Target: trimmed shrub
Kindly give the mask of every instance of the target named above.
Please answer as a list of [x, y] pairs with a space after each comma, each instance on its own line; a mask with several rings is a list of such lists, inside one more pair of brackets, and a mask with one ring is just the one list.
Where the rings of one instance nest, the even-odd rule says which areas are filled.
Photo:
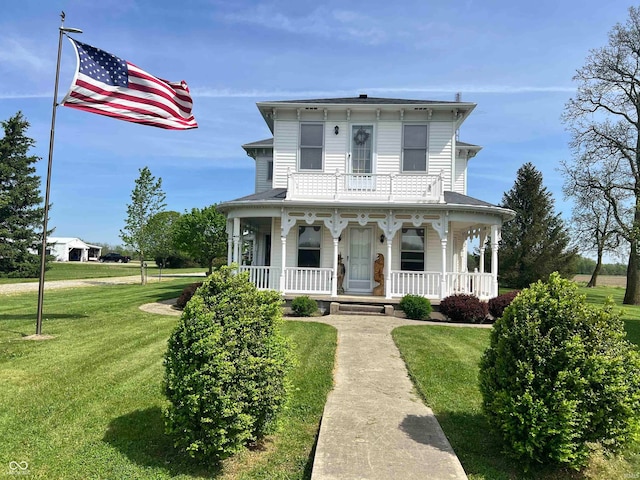
[[520, 292], [520, 290], [515, 290], [499, 295], [497, 297], [491, 298], [488, 302], [488, 310], [492, 317], [495, 319], [502, 317], [504, 311], [512, 302], [515, 298]]
[[316, 301], [307, 296], [298, 296], [292, 300], [291, 305], [291, 309], [297, 316], [306, 317], [312, 316], [318, 309]]
[[430, 302], [427, 298], [417, 295], [406, 294], [400, 301], [398, 306], [405, 314], [408, 318], [418, 320], [425, 320], [429, 318], [432, 311], [432, 307]]
[[174, 439], [175, 446], [201, 461], [219, 461], [241, 449], [250, 442], [255, 442], [274, 429], [278, 413], [283, 409], [290, 390], [287, 376], [292, 367], [291, 346], [279, 333], [282, 320], [280, 295], [273, 291], [259, 291], [249, 280], [248, 273], [236, 274], [228, 267], [224, 267], [212, 274], [196, 292], [186, 306], [177, 327], [170, 337], [165, 358], [164, 392], [170, 403], [165, 410], [165, 422], [167, 431]]
[[440, 312], [453, 322], [470, 323], [478, 323], [484, 321], [488, 314], [488, 310], [487, 303], [479, 300], [478, 298], [472, 295], [462, 294], [456, 294], [445, 298], [440, 303], [439, 308]]
[[183, 309], [199, 287], [203, 285], [203, 282], [196, 282], [185, 287], [176, 302], [176, 307]]
[[587, 464], [593, 444], [598, 444], [607, 452], [617, 452], [638, 433], [638, 411], [640, 404], [640, 357], [635, 347], [626, 340], [623, 322], [610, 299], [600, 308], [587, 304], [584, 295], [579, 295], [576, 284], [553, 273], [547, 283], [538, 282], [521, 291], [494, 326], [490, 344], [481, 361], [479, 379], [484, 411], [491, 424], [502, 437], [510, 454], [525, 465], [537, 463], [557, 464], [577, 469]]

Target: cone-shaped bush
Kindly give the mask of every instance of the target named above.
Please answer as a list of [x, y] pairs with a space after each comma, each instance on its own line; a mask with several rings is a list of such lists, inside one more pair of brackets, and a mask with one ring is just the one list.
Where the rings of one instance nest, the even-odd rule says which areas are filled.
[[218, 461], [241, 449], [249, 442], [259, 439], [271, 430], [288, 397], [287, 375], [291, 368], [290, 346], [280, 333], [279, 328], [282, 321], [280, 295], [272, 291], [259, 291], [249, 282], [247, 274], [236, 274], [225, 266], [212, 274], [186, 305], [178, 325], [170, 338], [165, 360], [164, 390], [170, 403], [165, 411], [167, 432], [174, 437], [176, 447], [187, 451], [194, 458]]
[[623, 323], [610, 300], [601, 309], [587, 304], [584, 296], [578, 294], [576, 285], [553, 273], [547, 283], [538, 282], [520, 292], [494, 326], [489, 347], [481, 360], [480, 381], [484, 410], [491, 423], [503, 438], [508, 451], [524, 464], [555, 463], [578, 469], [587, 463], [589, 455], [588, 442], [598, 443], [606, 450], [615, 452], [631, 440], [638, 430], [638, 414], [640, 406], [640, 361], [636, 348], [626, 340]]

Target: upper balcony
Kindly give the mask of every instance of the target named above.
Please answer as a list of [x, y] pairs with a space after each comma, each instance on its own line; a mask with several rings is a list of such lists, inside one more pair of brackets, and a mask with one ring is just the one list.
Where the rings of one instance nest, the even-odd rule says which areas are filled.
[[293, 172], [289, 171], [287, 177], [287, 200], [336, 201], [378, 202], [419, 203], [444, 203], [444, 188], [443, 175], [409, 174], [370, 174], [332, 173]]

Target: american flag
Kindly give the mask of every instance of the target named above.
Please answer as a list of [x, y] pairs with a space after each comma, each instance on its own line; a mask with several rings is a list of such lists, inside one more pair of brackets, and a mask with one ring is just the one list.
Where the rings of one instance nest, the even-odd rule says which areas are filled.
[[73, 82], [69, 92], [62, 101], [62, 105], [131, 122], [163, 128], [180, 130], [197, 128], [197, 124], [192, 112], [192, 101], [186, 82], [170, 82], [158, 78], [142, 70], [136, 66], [112, 54], [70, 38], [77, 52], [78, 64]]

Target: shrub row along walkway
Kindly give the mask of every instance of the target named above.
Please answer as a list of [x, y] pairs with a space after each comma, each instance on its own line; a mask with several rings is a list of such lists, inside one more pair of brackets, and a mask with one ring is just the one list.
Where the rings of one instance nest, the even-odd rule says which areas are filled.
[[415, 392], [404, 363], [391, 337], [391, 331], [399, 325], [422, 325], [426, 323], [390, 317], [332, 315], [314, 319], [338, 328], [338, 345], [333, 390], [329, 395], [324, 411], [313, 465], [312, 480], [373, 480], [402, 479], [440, 480], [467, 479], [466, 474], [430, 408], [425, 406]]

